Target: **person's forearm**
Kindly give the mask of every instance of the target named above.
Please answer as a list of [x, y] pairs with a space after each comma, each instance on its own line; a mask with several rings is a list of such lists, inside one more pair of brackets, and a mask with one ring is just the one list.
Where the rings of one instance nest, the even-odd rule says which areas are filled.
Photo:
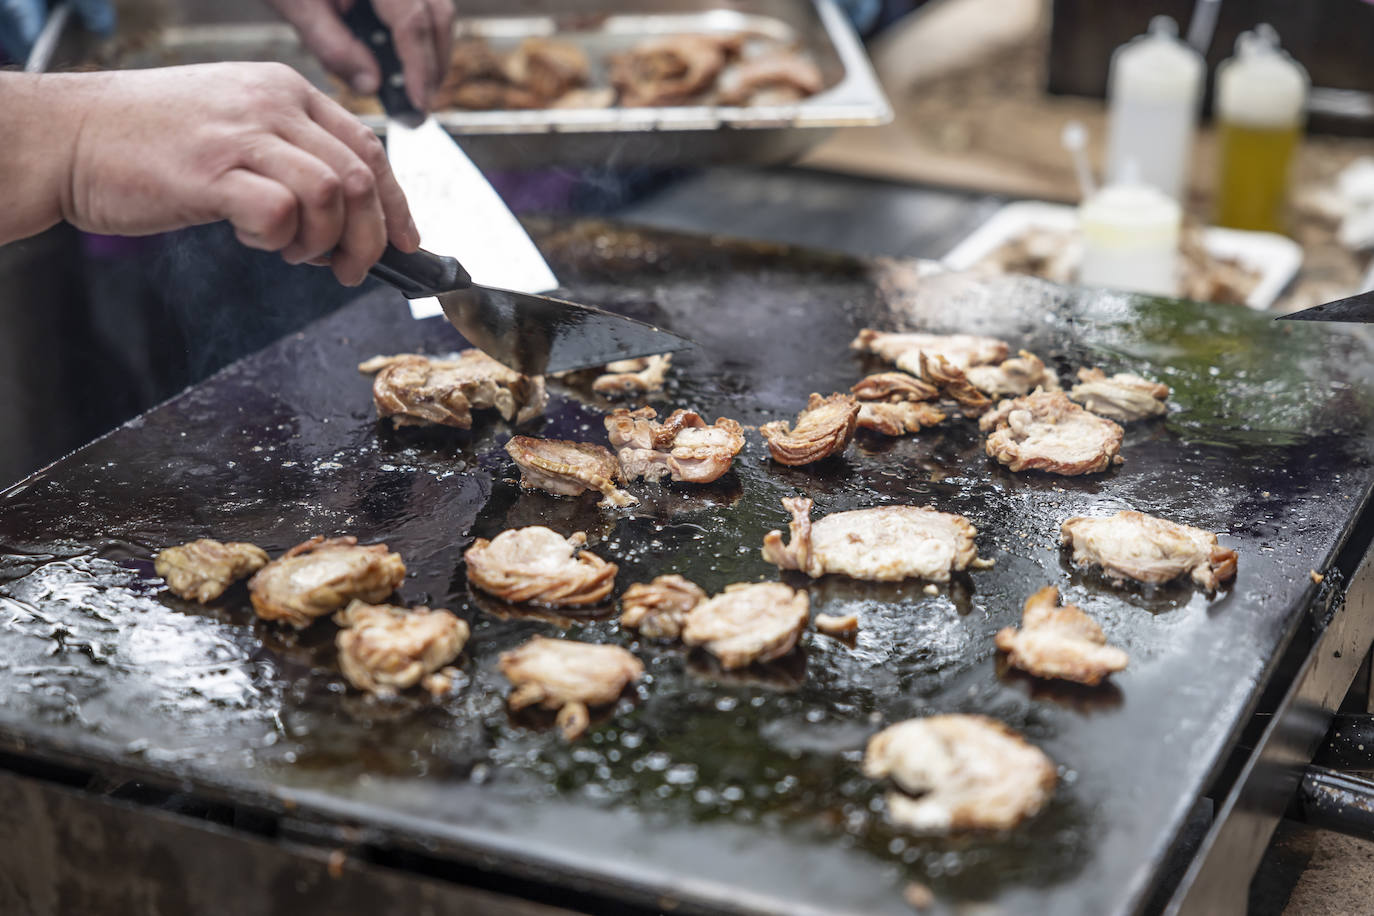
[[62, 219], [70, 182], [73, 154], [85, 108], [96, 75], [39, 75], [0, 71], [0, 136], [6, 138], [0, 146], [0, 196], [5, 202], [0, 208], [0, 244], [29, 236], [51, 227]]

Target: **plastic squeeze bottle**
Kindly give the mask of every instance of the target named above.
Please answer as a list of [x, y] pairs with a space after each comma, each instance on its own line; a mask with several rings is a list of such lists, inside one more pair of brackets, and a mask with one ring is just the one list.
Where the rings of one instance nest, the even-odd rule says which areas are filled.
[[1127, 160], [1122, 180], [1102, 188], [1082, 203], [1079, 210], [1079, 222], [1083, 245], [1083, 256], [1078, 281], [1085, 285], [1171, 296], [1177, 293], [1177, 261], [1182, 213], [1179, 203], [1161, 190], [1140, 180], [1133, 160]]
[[1178, 38], [1176, 22], [1168, 16], [1155, 16], [1150, 23], [1148, 32], [1117, 48], [1112, 57], [1109, 74], [1109, 110], [1107, 178], [1109, 184], [1122, 180], [1127, 159], [1136, 161], [1141, 180], [1179, 201], [1186, 192], [1194, 132], [1202, 95], [1205, 66], [1200, 54]]
[[1310, 81], [1304, 68], [1279, 48], [1277, 33], [1267, 24], [1262, 24], [1253, 31], [1239, 35], [1235, 55], [1219, 65], [1217, 79], [1217, 112], [1220, 170], [1216, 224], [1233, 228], [1282, 232], [1291, 163], [1302, 133]]

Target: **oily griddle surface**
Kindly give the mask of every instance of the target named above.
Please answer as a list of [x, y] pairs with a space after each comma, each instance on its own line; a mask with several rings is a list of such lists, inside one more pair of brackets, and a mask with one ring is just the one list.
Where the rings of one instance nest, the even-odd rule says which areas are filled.
[[[1308, 571], [1323, 569], [1359, 515], [1370, 486], [1371, 349], [1344, 328], [1284, 324], [1238, 309], [1062, 289], [1030, 280], [915, 280], [911, 266], [580, 223], [543, 232], [543, 247], [572, 297], [655, 321], [703, 345], [677, 358], [661, 410], [680, 405], [754, 424], [795, 414], [811, 391], [843, 390], [873, 367], [846, 347], [862, 325], [993, 332], [1068, 369], [1084, 364], [1140, 371], [1174, 386], [1170, 417], [1128, 427], [1123, 468], [1083, 478], [1013, 475], [986, 459], [975, 423], [959, 419], [902, 441], [862, 436], [844, 457], [799, 470], [774, 465], [754, 433], [731, 474], [710, 487], [632, 485], [644, 502], [628, 513], [597, 510], [593, 494], [575, 500], [519, 491], [501, 446], [512, 430], [485, 418], [472, 431], [397, 429], [376, 420], [359, 360], [381, 352], [449, 352], [462, 342], [442, 320], [413, 321], [397, 296], [379, 292], [242, 362], [0, 495], [0, 727], [10, 748], [91, 761], [155, 781], [374, 827], [373, 840], [653, 905], [662, 895], [705, 910], [908, 912], [900, 893], [908, 879], [931, 885], [942, 902], [994, 900], [1008, 912], [1102, 913], [1132, 909], [1315, 592]], [[468, 593], [460, 555], [472, 538], [531, 523], [587, 533], [595, 552], [620, 564], [619, 586], [679, 571], [708, 589], [777, 576], [758, 554], [764, 532], [786, 524], [780, 496], [811, 495], [818, 513], [906, 501], [967, 514], [995, 565], [939, 589], [787, 576], [810, 591], [814, 611], [861, 615], [854, 646], [811, 633], [797, 654], [765, 668], [726, 674], [678, 646], [637, 641], [608, 619], [558, 619], [495, 605]], [[242, 584], [206, 609], [168, 596], [150, 568], [156, 549], [199, 536], [252, 540], [275, 554], [313, 534], [349, 534], [399, 550], [410, 568], [402, 599], [451, 608], [472, 623], [462, 688], [449, 698], [374, 702], [346, 688], [336, 669], [329, 621], [300, 634], [254, 620]], [[913, 839], [883, 822], [880, 787], [860, 774], [863, 744], [880, 726], [914, 715], [954, 711], [992, 714], [1022, 731], [1060, 763], [1063, 780], [1046, 812], [1006, 836]], [[1056, 539], [1064, 517], [1134, 508], [1216, 531], [1240, 553], [1238, 583], [1212, 600], [1188, 587], [1118, 588], [1070, 569]], [[648, 677], [579, 742], [564, 744], [545, 713], [508, 716], [497, 654], [538, 633], [627, 645], [646, 662]], [[991, 635], [1018, 619], [1023, 598], [1050, 582], [1094, 615], [1132, 664], [1098, 691], [1040, 683], [998, 668]], [[521, 432], [602, 442], [602, 402], [557, 385], [546, 416]]]

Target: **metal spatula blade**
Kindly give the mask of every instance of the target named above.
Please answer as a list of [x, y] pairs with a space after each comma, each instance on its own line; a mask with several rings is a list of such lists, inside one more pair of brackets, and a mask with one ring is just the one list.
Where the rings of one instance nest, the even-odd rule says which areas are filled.
[[1368, 291], [1280, 316], [1275, 320], [1374, 323], [1374, 291]]

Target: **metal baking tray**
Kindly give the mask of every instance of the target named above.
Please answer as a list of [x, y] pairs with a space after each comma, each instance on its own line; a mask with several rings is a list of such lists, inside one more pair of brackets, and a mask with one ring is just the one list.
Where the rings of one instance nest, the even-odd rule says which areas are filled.
[[[703, 6], [702, 0], [655, 3], [652, 13], [625, 0], [559, 4], [558, 13], [524, 11], [527, 4], [479, 0], [463, 5], [464, 16], [455, 25], [455, 35], [484, 37], [498, 51], [512, 48], [526, 37], [556, 35], [587, 50], [592, 68], [591, 85], [606, 85], [605, 57], [653, 36], [689, 33], [752, 33], [794, 44], [810, 54], [822, 72], [826, 89], [794, 104], [749, 106], [686, 106], [577, 110], [479, 111], [445, 110], [434, 113], [440, 124], [462, 140], [467, 153], [485, 168], [530, 168], [550, 165], [665, 166], [728, 162], [775, 163], [794, 159], [839, 127], [883, 124], [893, 115], [860, 42], [834, 1], [735, 0], [727, 7]], [[332, 88], [324, 69], [303, 49], [291, 27], [277, 22], [212, 22], [191, 20], [163, 28], [158, 39], [120, 60], [120, 66], [139, 67], [224, 60], [276, 60], [289, 63], [322, 88]], [[386, 131], [383, 117], [365, 114], [361, 119], [382, 134]]]

